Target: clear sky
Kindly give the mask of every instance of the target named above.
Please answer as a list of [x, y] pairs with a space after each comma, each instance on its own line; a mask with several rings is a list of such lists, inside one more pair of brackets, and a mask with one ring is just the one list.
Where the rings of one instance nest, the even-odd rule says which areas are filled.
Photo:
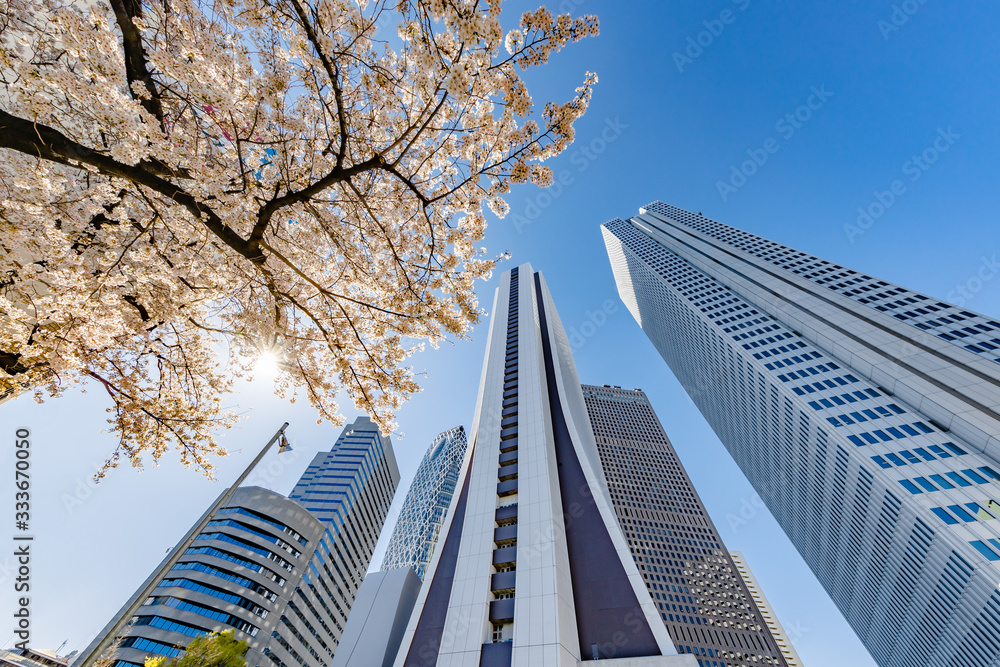
[[[599, 14], [602, 36], [571, 46], [531, 79], [536, 102], [567, 99], [588, 68], [601, 76], [587, 117], [580, 122], [576, 145], [551, 164], [564, 183], [545, 192], [525, 186], [511, 193], [509, 218], [491, 223], [485, 245], [493, 252], [512, 251], [509, 267], [527, 260], [544, 273], [566, 329], [580, 333], [574, 354], [582, 382], [645, 389], [728, 547], [742, 551], [808, 667], [874, 664], [827, 596], [628, 312], [620, 305], [598, 226], [612, 217], [628, 217], [654, 198], [663, 200], [887, 280], [995, 317], [1000, 314], [1000, 277], [980, 282], [976, 273], [1000, 254], [999, 126], [999, 6], [982, 0], [959, 3], [925, 0], [818, 3], [730, 0], [631, 3], [563, 0], [549, 8]], [[339, 432], [316, 423], [312, 409], [276, 400], [261, 381], [232, 398], [248, 418], [223, 438], [233, 454], [220, 464], [219, 482], [211, 483], [169, 458], [140, 474], [121, 468], [95, 489], [88, 480], [115, 442], [103, 429], [107, 402], [101, 391], [73, 392], [39, 407], [27, 396], [0, 406], [1, 462], [13, 470], [13, 428], [27, 425], [33, 432], [33, 644], [82, 650], [212, 500], [235, 478], [281, 422], [288, 420], [295, 453], [267, 458], [256, 483], [287, 493], [315, 452], [329, 449]], [[399, 413], [400, 432], [393, 437], [403, 479], [385, 532], [386, 538], [417, 464], [435, 434], [458, 424], [470, 426], [485, 344], [485, 321], [467, 339], [413, 357], [424, 390]], [[10, 647], [13, 560], [4, 546], [0, 562], [0, 644]], [[479, 286], [482, 307], [491, 308], [495, 282]], [[510, 25], [527, 5], [517, 2], [504, 11]], [[13, 508], [13, 489], [4, 483], [0, 506]], [[858, 227], [859, 206], [874, 216]], [[734, 178], [734, 167], [752, 175]], [[384, 539], [373, 564], [380, 565]]]

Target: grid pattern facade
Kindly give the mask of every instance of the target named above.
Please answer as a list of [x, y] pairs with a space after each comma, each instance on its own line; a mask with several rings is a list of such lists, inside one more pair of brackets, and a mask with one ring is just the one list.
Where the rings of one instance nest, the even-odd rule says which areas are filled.
[[584, 385], [582, 388], [615, 511], [635, 561], [665, 625], [679, 652], [694, 654], [702, 667], [750, 667], [756, 665], [787, 665], [777, 644], [738, 571], [643, 391]]
[[459, 426], [441, 433], [436, 437], [419, 465], [401, 509], [381, 567], [383, 571], [401, 568], [412, 568], [421, 580], [438, 541], [441, 527], [455, 490], [461, 466], [467, 447], [467, 438], [463, 427]]
[[399, 478], [390, 440], [381, 437], [373, 423], [365, 416], [344, 430], [331, 452], [318, 454], [296, 485], [292, 500], [258, 487], [239, 488], [227, 507], [220, 508], [154, 590], [123, 635], [114, 667], [140, 667], [147, 655], [174, 657], [181, 654], [192, 638], [213, 631], [233, 629], [237, 639], [246, 639], [250, 647], [245, 659], [250, 667], [327, 667], [332, 661], [351, 607], [368, 566]]
[[[871, 653], [881, 666], [1000, 664], [1000, 533], [997, 459], [1000, 366], [987, 356], [915, 326], [956, 313], [953, 308], [672, 206], [654, 202], [629, 221], [614, 219], [602, 228], [621, 297]], [[994, 320], [960, 310], [965, 321], [994, 330]], [[908, 305], [890, 309], [888, 297]]]
[[751, 595], [755, 605], [762, 615], [784, 658], [789, 667], [803, 667], [803, 662], [797, 653], [791, 640], [778, 619], [773, 609], [768, 601], [742, 553], [737, 551], [730, 551], [729, 554], [732, 559], [736, 569]]
[[163, 577], [127, 627], [115, 656], [115, 667], [142, 667], [145, 656], [156, 655], [171, 658], [180, 655], [193, 638], [214, 631], [233, 630], [236, 638], [248, 641], [249, 648], [246, 658], [248, 665], [329, 666], [346, 616], [329, 612], [347, 601], [328, 597], [340, 587], [330, 549], [332, 543], [324, 525], [295, 503], [279, 495], [257, 487], [239, 488], [227, 507], [221, 507], [172, 568]]

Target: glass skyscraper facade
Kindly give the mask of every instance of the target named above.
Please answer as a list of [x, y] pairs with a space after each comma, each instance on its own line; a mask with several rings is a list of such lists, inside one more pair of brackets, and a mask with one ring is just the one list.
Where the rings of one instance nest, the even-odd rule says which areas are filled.
[[428, 568], [395, 663], [396, 667], [578, 667], [581, 661], [615, 658], [640, 658], [627, 664], [680, 667], [697, 665], [691, 656], [678, 656], [637, 569], [614, 514], [567, 339], [542, 276], [525, 263], [502, 274], [494, 303], [475, 416], [469, 437], [471, 451], [460, 474], [439, 544]]
[[653, 202], [629, 220], [615, 219], [601, 226], [620, 296], [878, 663], [884, 667], [931, 665], [991, 665], [1000, 662], [1000, 397], [1000, 322], [661, 202]]
[[440, 530], [453, 496], [467, 447], [467, 440], [464, 428], [459, 426], [440, 433], [434, 440], [420, 463], [400, 511], [381, 567], [382, 571], [405, 567], [412, 568], [422, 580], [438, 540]]
[[[176, 657], [194, 637], [213, 631], [233, 630], [236, 638], [248, 641], [247, 666], [254, 667], [327, 667], [331, 663], [359, 587], [364, 576], [399, 479], [392, 445], [365, 416], [346, 428], [331, 452], [318, 454], [296, 486], [298, 502], [259, 487], [240, 487], [226, 507], [220, 508], [171, 569], [162, 578], [123, 634], [113, 667], [140, 667], [148, 655]], [[144, 587], [145, 583], [99, 636], [103, 637]]]
[[615, 512], [629, 545], [633, 557], [663, 621], [678, 651], [695, 655], [701, 667], [751, 667], [762, 664], [788, 667], [778, 644], [730, 556], [644, 392], [616, 387], [583, 385], [582, 389]]

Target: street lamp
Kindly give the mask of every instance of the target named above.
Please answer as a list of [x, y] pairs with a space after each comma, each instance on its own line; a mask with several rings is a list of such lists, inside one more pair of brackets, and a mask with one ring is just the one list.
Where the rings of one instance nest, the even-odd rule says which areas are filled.
[[277, 431], [234, 483], [224, 492], [219, 497], [195, 526], [188, 532], [180, 545], [176, 548], [148, 581], [145, 587], [134, 596], [128, 608], [119, 617], [112, 627], [90, 652], [74, 663], [74, 667], [91, 667], [114, 641], [156, 587], [163, 577], [177, 562], [194, 540], [203, 530], [219, 509], [229, 502], [235, 492], [276, 441], [280, 441], [279, 454], [292, 449], [283, 431], [290, 425], [286, 421]]

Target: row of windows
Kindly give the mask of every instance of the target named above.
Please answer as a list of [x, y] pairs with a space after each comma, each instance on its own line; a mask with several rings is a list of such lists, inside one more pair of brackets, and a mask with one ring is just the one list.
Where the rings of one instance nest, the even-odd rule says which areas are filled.
[[197, 562], [186, 562], [177, 564], [170, 570], [193, 570], [198, 571], [236, 583], [245, 588], [259, 594], [272, 601], [276, 600], [276, 594], [263, 586], [249, 579], [224, 571], [203, 563]]
[[[932, 492], [944, 489], [953, 489], [956, 485], [960, 487], [970, 487], [973, 483], [981, 485], [988, 484], [990, 480], [1000, 480], [1000, 475], [988, 466], [984, 466], [979, 469], [989, 476], [989, 480], [971, 469], [964, 469], [960, 471], [969, 479], [964, 478], [956, 472], [948, 471], [943, 474], [955, 483], [950, 483], [940, 474], [927, 475], [938, 485], [933, 484], [924, 477], [917, 477], [912, 480], [905, 479], [898, 482], [912, 494], [919, 494], [925, 491]], [[972, 480], [971, 484], [968, 480]]]
[[149, 653], [157, 654], [172, 658], [184, 652], [184, 648], [166, 644], [142, 637], [128, 637], [122, 641], [121, 647], [126, 648], [132, 648]]
[[249, 542], [236, 538], [224, 533], [212, 532], [214, 533], [203, 533], [194, 538], [197, 540], [203, 540], [212, 539], [230, 543], [238, 546], [252, 552], [266, 557], [274, 561], [283, 568], [290, 572], [293, 571], [293, 566], [278, 555], [265, 549], [256, 546]]
[[[879, 441], [884, 442], [890, 442], [894, 439], [904, 439], [911, 436], [916, 436], [920, 434], [913, 427], [926, 434], [933, 433], [932, 429], [922, 422], [914, 422], [911, 426], [903, 424], [898, 427], [885, 427], [885, 429], [875, 429], [870, 432], [863, 432], [857, 435], [848, 435], [847, 438], [853, 443], [858, 446], [864, 446], [867, 444], [877, 444]], [[832, 417], [827, 420], [835, 426], [843, 426]]]
[[202, 593], [236, 605], [246, 609], [259, 616], [263, 617], [267, 615], [267, 610], [260, 606], [245, 598], [214, 587], [207, 586], [198, 582], [186, 579], [163, 579], [158, 586], [158, 588], [178, 587]]
[[[958, 524], [960, 520], [967, 523], [974, 522], [978, 519], [985, 520], [993, 520], [996, 518], [988, 512], [977, 503], [965, 503], [971, 514], [962, 507], [958, 505], [950, 505], [946, 507], [951, 513], [940, 507], [934, 507], [930, 508], [932, 512], [938, 516], [945, 524], [950, 525]], [[958, 519], [954, 519], [956, 515]]]
[[291, 536], [304, 546], [308, 542], [299, 533], [288, 526], [274, 520], [261, 513], [241, 507], [229, 507], [219, 510], [216, 514], [221, 514], [236, 513], [251, 517], [255, 519], [276, 527]]
[[[832, 395], [827, 398], [822, 398], [815, 401], [810, 401], [809, 404], [814, 410], [820, 410], [824, 408], [830, 408], [860, 401], [868, 400], [870, 398], [881, 398], [877, 391], [868, 387], [863, 391], [858, 391], [837, 395]], [[884, 416], [891, 416], [886, 408], [897, 414], [905, 414], [906, 411], [895, 404], [890, 403], [884, 408], [876, 405], [875, 410]], [[863, 412], [868, 415], [868, 410]], [[871, 417], [876, 420], [879, 417]]]
[[[934, 461], [938, 459], [947, 459], [953, 456], [938, 445], [931, 445], [926, 448], [916, 447], [912, 450], [901, 450], [897, 453], [872, 456], [872, 460], [884, 469], [888, 469], [895, 466], [907, 466], [907, 461], [911, 463], [921, 463], [921, 458], [925, 461]], [[952, 443], [948, 442], [943, 444], [953, 451], [957, 455], [963, 455], [967, 453]], [[919, 454], [920, 458], [913, 453]]]
[[188, 636], [195, 637], [208, 633], [209, 629], [194, 626], [158, 616], [138, 616], [135, 622], [135, 626], [149, 626], [180, 633]]
[[[888, 407], [874, 406], [874, 409], [863, 409], [856, 411], [827, 418], [834, 426], [847, 425], [869, 421], [893, 416]], [[911, 433], [912, 429], [905, 426], [900, 426], [900, 428], [905, 428], [910, 435], [918, 435], [915, 431]], [[900, 414], [903, 412], [900, 408], [896, 414]]]

